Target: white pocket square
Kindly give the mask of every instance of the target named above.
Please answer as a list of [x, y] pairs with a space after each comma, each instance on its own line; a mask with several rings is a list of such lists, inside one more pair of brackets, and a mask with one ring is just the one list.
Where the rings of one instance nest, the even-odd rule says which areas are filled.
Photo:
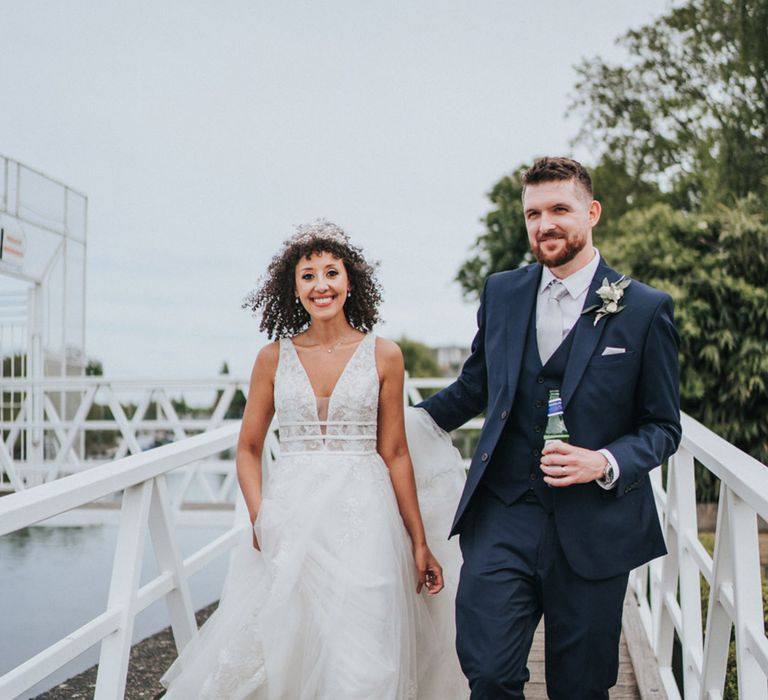
[[606, 346], [600, 356], [606, 356], [611, 355], [622, 354], [626, 352], [626, 348], [618, 347]]

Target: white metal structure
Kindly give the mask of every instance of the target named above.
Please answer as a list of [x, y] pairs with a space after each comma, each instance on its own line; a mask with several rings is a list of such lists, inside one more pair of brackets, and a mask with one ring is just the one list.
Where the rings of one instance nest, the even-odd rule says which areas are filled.
[[[34, 389], [28, 394], [13, 393], [5, 388], [5, 379], [23, 377], [37, 381], [46, 376], [82, 375], [85, 365], [84, 347], [87, 209], [87, 198], [70, 187], [17, 161], [0, 156], [0, 419], [5, 421], [10, 413], [16, 413], [23, 402], [32, 421], [41, 422], [44, 411], [42, 396]], [[16, 454], [20, 459], [38, 462], [45, 458], [46, 445], [41, 430], [35, 427], [16, 436]], [[69, 416], [69, 409], [63, 397], [48, 397], [57, 402], [59, 415]]]
[[[681, 639], [686, 700], [722, 698], [731, 626], [735, 627], [740, 697], [744, 700], [768, 699], [768, 641], [763, 630], [757, 516], [768, 518], [768, 471], [760, 464], [689, 417], [683, 415], [683, 438], [680, 450], [670, 462], [665, 489], [660, 470], [653, 471], [654, 488], [671, 554], [633, 572], [629, 586], [657, 661], [668, 698], [681, 697], [671, 673], [671, 658], [675, 632]], [[79, 629], [0, 678], [0, 698], [14, 698], [94, 644], [102, 644], [95, 698], [122, 698], [126, 682], [127, 664], [135, 616], [153, 601], [166, 598], [177, 647], [182, 648], [196, 631], [188, 590], [188, 578], [234, 545], [246, 526], [241, 514], [229, 531], [181, 562], [175, 539], [174, 517], [165, 478], [179, 467], [214, 456], [235, 446], [238, 425], [233, 424], [0, 498], [0, 536], [122, 491], [120, 524], [107, 609]], [[722, 480], [714, 557], [710, 558], [698, 541], [692, 460], [697, 460]], [[158, 558], [159, 576], [140, 587], [141, 552], [147, 528], [152, 538]], [[712, 585], [706, 632], [702, 627], [699, 583], [700, 573]], [[405, 391], [411, 400], [419, 399], [419, 388], [445, 386], [446, 380], [409, 380]], [[273, 432], [264, 453], [268, 463], [274, 458], [278, 445]]]

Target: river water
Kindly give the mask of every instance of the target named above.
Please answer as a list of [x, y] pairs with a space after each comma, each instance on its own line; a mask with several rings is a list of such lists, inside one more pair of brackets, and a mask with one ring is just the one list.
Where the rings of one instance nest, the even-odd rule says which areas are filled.
[[[15, 532], [0, 538], [0, 675], [10, 670], [106, 610], [111, 571], [118, 528], [112, 524], [84, 527], [35, 527]], [[193, 603], [196, 610], [218, 599], [227, 565], [226, 554], [191, 578], [190, 584]], [[29, 699], [98, 662], [98, 645], [88, 651], [20, 697]], [[169, 625], [166, 605], [161, 599], [137, 616], [134, 632], [134, 643]], [[179, 527], [177, 540], [184, 558], [222, 533], [225, 529], [213, 528]], [[142, 572], [142, 585], [158, 573], [148, 535]]]

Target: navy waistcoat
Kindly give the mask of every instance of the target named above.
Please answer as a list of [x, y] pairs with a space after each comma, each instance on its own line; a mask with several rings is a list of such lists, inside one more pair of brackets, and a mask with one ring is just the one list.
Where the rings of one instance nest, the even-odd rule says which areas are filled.
[[552, 504], [551, 488], [542, 480], [544, 475], [539, 466], [543, 440], [543, 435], [547, 420], [547, 406], [549, 390], [560, 389], [573, 339], [573, 332], [570, 332], [545, 365], [541, 364], [536, 335], [536, 313], [534, 308], [531, 313], [516, 392], [506, 424], [491, 460], [483, 476], [482, 483], [493, 492], [500, 500], [509, 505], [528, 493], [534, 493], [545, 509], [551, 512]]

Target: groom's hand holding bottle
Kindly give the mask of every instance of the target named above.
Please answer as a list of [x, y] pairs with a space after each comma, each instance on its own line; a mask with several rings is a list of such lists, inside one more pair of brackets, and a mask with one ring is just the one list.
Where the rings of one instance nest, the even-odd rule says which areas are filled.
[[548, 485], [555, 487], [566, 487], [575, 484], [604, 480], [606, 471], [609, 466], [609, 462], [603, 453], [576, 446], [560, 440], [554, 440], [547, 443], [543, 448], [540, 466], [545, 475], [544, 480]]
[[544, 445], [540, 467], [545, 474], [544, 481], [550, 486], [565, 487], [580, 483], [588, 483], [592, 481], [600, 481], [605, 489], [615, 480], [613, 473], [609, 471], [612, 466], [605, 454], [570, 444], [570, 436], [565, 422], [563, 405], [559, 389], [549, 390], [547, 422], [544, 432]]

